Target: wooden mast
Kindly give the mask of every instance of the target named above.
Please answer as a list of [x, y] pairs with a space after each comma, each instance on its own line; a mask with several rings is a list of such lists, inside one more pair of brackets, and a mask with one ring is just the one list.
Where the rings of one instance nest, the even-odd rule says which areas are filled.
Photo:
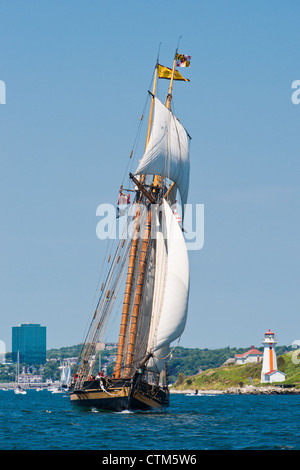
[[146, 140], [145, 149], [145, 151], [149, 142], [153, 114], [154, 102], [156, 87], [158, 72], [158, 61], [156, 64], [155, 71], [153, 87], [151, 103], [150, 110], [148, 126], [147, 135]]
[[[137, 247], [138, 238], [137, 233], [140, 228], [139, 218], [140, 216], [140, 211], [138, 208], [135, 218], [135, 224], [131, 246], [127, 276], [123, 307], [119, 337], [116, 362], [114, 373], [115, 378], [120, 378], [121, 371], [124, 352], [125, 339], [128, 322], [130, 301], [133, 281], [133, 277]], [[152, 95], [147, 133], [145, 147], [146, 150], [149, 141], [152, 121], [154, 102], [158, 72], [158, 61], [156, 64], [155, 71]], [[132, 335], [136, 333], [131, 333], [131, 340], [134, 342]], [[144, 181], [144, 175], [141, 176], [141, 181]], [[138, 313], [139, 305], [136, 314], [136, 319]], [[151, 218], [150, 223], [151, 225]]]
[[125, 365], [124, 376], [129, 375], [134, 353], [135, 340], [136, 336], [138, 318], [140, 307], [141, 298], [146, 264], [148, 244], [150, 238], [151, 228], [151, 208], [148, 208], [147, 219], [143, 240], [140, 259], [137, 285], [134, 302], [131, 318], [130, 333]]
[[131, 246], [129, 258], [129, 262], [126, 283], [123, 306], [120, 329], [119, 338], [115, 368], [114, 374], [115, 378], [119, 378], [121, 370], [123, 354], [126, 331], [128, 319], [131, 291], [132, 287], [134, 270], [135, 260], [137, 245], [138, 238], [137, 233], [139, 229], [139, 223], [140, 209], [137, 209], [135, 220], [135, 224]]
[[[170, 109], [172, 96], [172, 91], [174, 79], [177, 56], [177, 53], [178, 49], [176, 49], [176, 50], [173, 63], [172, 72], [169, 88], [165, 104], [168, 109]], [[154, 191], [161, 179], [162, 178], [156, 175], [155, 174], [154, 181]]]
[[169, 110], [170, 109], [172, 96], [173, 81], [174, 81], [175, 70], [177, 57], [177, 48], [176, 50], [173, 65], [171, 78], [170, 80], [170, 84], [168, 94], [166, 100], [166, 106]]
[[[143, 241], [138, 276], [137, 286], [131, 319], [131, 323], [129, 341], [126, 357], [126, 361], [124, 375], [128, 375], [131, 367], [133, 356], [139, 310], [146, 263], [146, 259], [147, 249], [151, 231], [151, 210], [148, 210], [147, 219]], [[124, 354], [124, 350], [125, 338], [128, 326], [129, 316], [129, 309], [133, 280], [133, 275], [136, 257], [137, 245], [137, 237], [134, 236], [131, 247], [124, 299], [119, 338], [116, 363], [114, 372], [115, 378], [120, 378], [121, 371]], [[157, 61], [155, 71], [152, 95], [147, 133], [145, 147], [145, 151], [149, 142], [153, 115], [154, 102], [158, 73], [158, 59]], [[173, 65], [171, 79], [165, 106], [170, 110], [177, 55], [177, 48], [176, 50]], [[154, 193], [159, 182], [159, 177], [155, 174], [153, 184]], [[135, 230], [140, 230], [140, 225], [135, 225]], [[141, 175], [141, 184], [144, 180], [144, 175]], [[140, 216], [140, 211], [137, 211], [136, 218]]]
[[[137, 324], [140, 305], [145, 271], [147, 250], [151, 231], [151, 208], [147, 214], [147, 220], [143, 239], [138, 276], [137, 286], [131, 319], [129, 342], [127, 350], [125, 369], [124, 371], [125, 375], [129, 375], [134, 353], [134, 348], [137, 329]], [[156, 84], [158, 72], [158, 61], [156, 66], [150, 113], [145, 150], [149, 142], [154, 102]], [[172, 95], [172, 91], [175, 71], [177, 54], [177, 48], [176, 50], [173, 65], [169, 89], [166, 102], [166, 107], [170, 109]], [[153, 182], [153, 191], [156, 192], [160, 177], [155, 174]]]

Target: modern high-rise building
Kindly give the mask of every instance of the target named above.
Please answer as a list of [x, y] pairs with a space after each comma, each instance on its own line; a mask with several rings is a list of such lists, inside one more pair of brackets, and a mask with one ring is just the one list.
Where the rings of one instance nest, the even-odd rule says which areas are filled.
[[16, 363], [18, 353], [19, 351], [19, 359], [20, 363], [33, 364], [44, 364], [46, 361], [46, 327], [39, 324], [25, 323], [27, 324], [22, 324], [16, 327], [12, 327], [12, 360]]

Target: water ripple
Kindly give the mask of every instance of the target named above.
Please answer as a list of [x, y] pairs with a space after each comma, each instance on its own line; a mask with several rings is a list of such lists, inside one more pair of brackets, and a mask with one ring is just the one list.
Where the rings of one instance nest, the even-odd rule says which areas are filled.
[[165, 449], [187, 450], [250, 449], [255, 450], [300, 449], [300, 435], [299, 431], [300, 413], [300, 396], [238, 396], [218, 395], [195, 397], [179, 395], [171, 396], [171, 406], [163, 412], [128, 412], [114, 413], [95, 410], [79, 410], [72, 407], [69, 401], [62, 395], [45, 392], [43, 394], [30, 391], [23, 397], [15, 396], [13, 392], [0, 392], [0, 449], [45, 450], [49, 449], [72, 450], [112, 450], [116, 449], [129, 450]]

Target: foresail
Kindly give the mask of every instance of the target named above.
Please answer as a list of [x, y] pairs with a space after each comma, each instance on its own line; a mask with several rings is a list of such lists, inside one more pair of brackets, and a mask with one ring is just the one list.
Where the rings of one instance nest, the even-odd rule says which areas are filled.
[[135, 173], [138, 175], [144, 174], [157, 175], [168, 178], [175, 182], [179, 190], [182, 208], [187, 201], [189, 186], [189, 175], [190, 171], [189, 162], [189, 138], [186, 131], [180, 122], [166, 106], [157, 98], [155, 98], [155, 109], [152, 129], [148, 145], [141, 161]]
[[[148, 363], [147, 369], [154, 371], [161, 371], [169, 350], [169, 345], [183, 333], [186, 324], [189, 288], [189, 264], [187, 251], [182, 231], [171, 209], [165, 200], [163, 204], [162, 230], [164, 237], [161, 236], [157, 237], [157, 252], [160, 257], [161, 268], [157, 270], [154, 289], [154, 300], [158, 304], [154, 306], [152, 317], [153, 325], [149, 340], [148, 349], [154, 354]], [[161, 293], [161, 283], [165, 287]], [[160, 246], [163, 242], [164, 246]]]

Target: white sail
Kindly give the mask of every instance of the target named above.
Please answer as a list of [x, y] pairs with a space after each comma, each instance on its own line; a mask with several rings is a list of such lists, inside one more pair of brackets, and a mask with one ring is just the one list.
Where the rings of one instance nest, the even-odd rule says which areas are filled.
[[157, 98], [155, 98], [155, 109], [152, 129], [148, 145], [144, 154], [135, 173], [139, 175], [143, 174], [158, 175], [168, 178], [175, 182], [179, 190], [182, 208], [187, 201], [189, 186], [189, 175], [190, 171], [189, 158], [189, 138], [186, 131], [180, 122], [166, 106]]
[[184, 330], [186, 322], [189, 290], [189, 264], [187, 251], [184, 238], [179, 225], [171, 209], [166, 201], [163, 202], [162, 233], [157, 238], [157, 267], [156, 271], [152, 321], [153, 325], [151, 329], [149, 337], [148, 350], [154, 353], [148, 364], [146, 369], [154, 371], [161, 371], [163, 367], [166, 357], [169, 351], [169, 345], [180, 336]]
[[60, 372], [61, 370], [60, 379], [60, 383], [64, 385], [68, 385], [70, 384], [71, 376], [71, 367], [68, 361], [67, 362], [63, 362], [61, 366], [59, 366]]

